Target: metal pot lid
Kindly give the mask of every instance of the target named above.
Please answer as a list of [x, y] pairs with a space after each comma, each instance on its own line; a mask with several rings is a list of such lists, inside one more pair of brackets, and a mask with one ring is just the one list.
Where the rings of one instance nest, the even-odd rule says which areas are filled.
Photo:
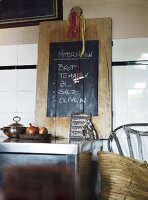
[[16, 116], [13, 118], [13, 122], [14, 121], [16, 122], [11, 124], [7, 127], [23, 127], [25, 126], [19, 123], [18, 122], [22, 119], [18, 116]]

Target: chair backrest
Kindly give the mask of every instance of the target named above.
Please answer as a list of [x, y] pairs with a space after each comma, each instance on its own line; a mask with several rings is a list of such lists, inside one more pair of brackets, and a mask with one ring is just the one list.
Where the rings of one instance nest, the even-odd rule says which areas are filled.
[[148, 139], [148, 123], [134, 123], [130, 124], [127, 124], [120, 126], [113, 130], [108, 140], [108, 150], [111, 152], [120, 153], [118, 154], [128, 156], [135, 159], [144, 160], [148, 160], [148, 144], [147, 146]]

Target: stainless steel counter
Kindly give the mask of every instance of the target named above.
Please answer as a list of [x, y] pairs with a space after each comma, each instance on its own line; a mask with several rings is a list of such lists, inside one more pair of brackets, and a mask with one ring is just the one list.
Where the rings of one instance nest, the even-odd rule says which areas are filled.
[[[6, 166], [19, 166], [40, 165], [59, 166], [61, 165], [70, 167], [73, 172], [75, 177], [74, 182], [75, 180], [75, 193], [76, 195], [75, 200], [93, 200], [97, 199], [97, 194], [95, 188], [97, 178], [97, 160], [92, 159], [94, 150], [95, 153], [101, 149], [103, 141], [101, 140], [92, 140], [88, 141], [80, 140], [61, 139], [41, 140], [33, 140], [11, 139], [6, 138], [2, 139], [0, 136], [0, 187], [3, 187], [4, 173]], [[83, 180], [88, 180], [84, 182]]]
[[32, 140], [12, 139], [7, 139], [5, 138], [4, 140], [0, 142], [0, 152], [7, 153], [28, 153], [53, 154], [68, 154], [66, 155], [73, 154], [75, 155], [84, 152], [91, 151], [95, 149], [100, 149], [102, 145], [102, 140], [92, 140], [88, 141], [71, 139], [60, 139], [42, 140]]

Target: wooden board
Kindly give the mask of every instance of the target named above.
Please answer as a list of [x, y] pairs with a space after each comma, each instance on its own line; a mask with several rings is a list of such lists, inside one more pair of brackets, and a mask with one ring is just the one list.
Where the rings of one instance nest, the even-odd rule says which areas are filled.
[[[48, 73], [50, 73], [49, 66], [49, 62], [50, 54], [49, 56], [50, 48], [50, 43], [59, 42], [71, 42], [70, 38], [68, 38], [67, 33], [68, 29], [68, 25], [67, 21], [52, 21], [48, 22], [40, 22], [39, 39], [38, 55], [37, 76], [37, 82], [36, 105], [36, 125], [41, 126], [46, 126], [51, 134], [58, 136], [62, 136], [67, 138], [69, 136], [70, 124], [70, 117], [47, 117], [47, 107], [48, 85]], [[98, 116], [93, 116], [92, 121], [94, 126], [97, 131], [99, 138], [108, 138], [111, 132], [112, 126], [111, 97], [111, 50], [112, 46], [111, 29], [111, 18], [101, 18], [97, 19], [86, 19], [86, 40], [99, 40], [99, 53], [98, 58], [99, 62], [98, 67], [99, 65], [98, 88], [98, 106], [99, 104], [98, 112]]]

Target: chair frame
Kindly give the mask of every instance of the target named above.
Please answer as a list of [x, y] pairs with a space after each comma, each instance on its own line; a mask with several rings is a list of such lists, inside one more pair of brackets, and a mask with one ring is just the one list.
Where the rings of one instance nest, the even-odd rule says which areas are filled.
[[128, 124], [122, 125], [114, 129], [111, 133], [108, 139], [108, 150], [111, 152], [113, 152], [112, 145], [113, 140], [115, 141], [120, 155], [124, 156], [120, 143], [117, 136], [116, 135], [116, 134], [119, 129], [123, 129], [126, 135], [128, 146], [129, 153], [131, 158], [135, 158], [134, 155], [132, 144], [131, 138], [131, 134], [135, 134], [137, 139], [138, 145], [138, 151], [140, 160], [144, 161], [143, 154], [142, 145], [141, 136], [148, 136], [148, 131], [144, 131], [136, 130], [130, 127], [143, 127], [147, 126], [148, 128], [148, 123], [132, 123]]

